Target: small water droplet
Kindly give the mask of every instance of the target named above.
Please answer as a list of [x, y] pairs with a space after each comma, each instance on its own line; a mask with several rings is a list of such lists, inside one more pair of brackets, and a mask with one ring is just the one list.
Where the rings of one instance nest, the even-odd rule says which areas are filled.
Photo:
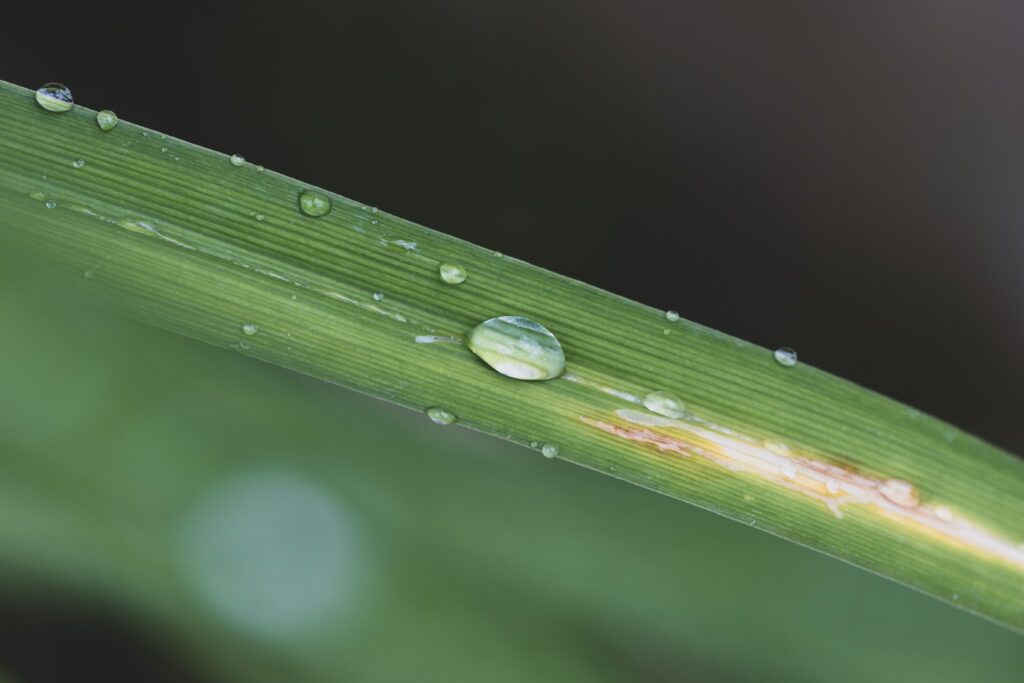
[[45, 207], [49, 209], [55, 208], [57, 204], [56, 201], [52, 200], [53, 199], [48, 199], [45, 203]]
[[235, 154], [231, 156], [229, 160], [232, 165], [236, 167], [240, 167], [245, 164], [245, 160], [243, 156]]
[[161, 150], [159, 150], [163, 153], [165, 153], [169, 150], [168, 149], [167, 147], [161, 147]]
[[539, 323], [524, 317], [514, 316], [502, 316], [487, 320], [473, 328], [467, 336], [467, 343], [471, 351], [500, 373], [509, 377], [527, 380], [543, 380], [558, 377], [564, 371], [565, 359], [561, 345], [552, 333]]
[[667, 328], [663, 329], [663, 334], [665, 335], [669, 335], [671, 334], [671, 330]]
[[426, 414], [434, 423], [447, 425], [456, 422], [457, 418], [454, 414], [449, 411], [439, 407], [430, 407], [425, 412]]
[[115, 112], [108, 109], [97, 112], [96, 117], [97, 124], [102, 131], [107, 132], [113, 129], [118, 124], [118, 118]]
[[255, 165], [255, 170], [258, 172], [262, 172], [266, 169], [261, 165], [257, 165], [256, 167]]
[[258, 333], [258, 327], [254, 324], [248, 323], [243, 326], [243, 331], [247, 336], [252, 336]]
[[679, 398], [669, 392], [663, 391], [655, 391], [646, 395], [643, 401], [643, 405], [649, 410], [660, 415], [671, 418], [682, 418], [685, 414], [685, 406]]
[[559, 448], [553, 444], [547, 443], [543, 445], [541, 451], [543, 456], [550, 459], [556, 457], [559, 453]]
[[309, 216], [318, 217], [326, 215], [331, 209], [331, 203], [330, 199], [318, 193], [311, 191], [305, 191], [299, 194], [299, 204], [301, 212]]
[[83, 273], [83, 277], [87, 279], [91, 279], [94, 275], [94, 271], [90, 270], [88, 270]]
[[449, 284], [459, 284], [463, 282], [467, 279], [467, 271], [460, 265], [448, 262], [439, 265], [439, 272], [441, 280]]
[[65, 112], [73, 108], [73, 98], [70, 89], [60, 83], [52, 82], [44, 85], [37, 90], [35, 94], [35, 98], [38, 104], [43, 108], [52, 112]]
[[240, 342], [239, 345], [240, 349], [248, 351], [250, 347], [246, 342]]
[[79, 158], [72, 162], [72, 166], [75, 168], [82, 168], [85, 164], [85, 163], [84, 159]]
[[494, 257], [499, 259], [504, 257], [503, 253], [499, 251], [494, 251], [493, 254]]
[[374, 301], [379, 301], [383, 299], [385, 295], [381, 292], [376, 292], [372, 294]]
[[677, 322], [680, 318], [679, 313], [673, 310], [668, 310], [665, 314], [666, 319], [671, 322]]
[[33, 199], [38, 200], [46, 200], [46, 194], [38, 190], [35, 190], [30, 192], [29, 196]]
[[141, 134], [144, 137], [148, 137], [149, 134], [148, 131], [142, 131]]
[[797, 353], [794, 349], [787, 347], [782, 347], [774, 351], [774, 358], [779, 364], [785, 367], [793, 367], [797, 362]]

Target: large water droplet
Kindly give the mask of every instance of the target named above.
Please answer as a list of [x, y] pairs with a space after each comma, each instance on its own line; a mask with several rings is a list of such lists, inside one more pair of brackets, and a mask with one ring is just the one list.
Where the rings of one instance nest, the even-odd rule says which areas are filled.
[[96, 117], [97, 124], [102, 131], [106, 132], [111, 130], [118, 124], [118, 118], [115, 112], [109, 109], [97, 112]]
[[245, 164], [245, 160], [243, 156], [235, 154], [231, 156], [229, 160], [232, 165], [236, 167], [240, 167]]
[[465, 281], [468, 275], [466, 269], [460, 265], [448, 262], [439, 265], [439, 272], [441, 280], [449, 284], [459, 284]]
[[543, 380], [558, 377], [564, 371], [565, 363], [564, 353], [559, 342], [551, 332], [535, 321], [520, 316], [502, 316], [487, 320], [471, 330], [467, 337], [468, 346], [478, 356], [501, 374], [518, 379], [531, 380]]
[[787, 347], [782, 347], [774, 351], [774, 358], [779, 364], [785, 367], [793, 367], [797, 362], [797, 353], [794, 349]]
[[318, 193], [311, 191], [305, 191], [299, 194], [299, 204], [301, 212], [309, 216], [316, 217], [323, 216], [330, 212], [332, 206], [330, 199]]
[[677, 322], [680, 318], [679, 313], [673, 310], [668, 310], [665, 314], [666, 319], [671, 322]]
[[457, 418], [454, 414], [444, 408], [436, 407], [430, 407], [425, 412], [426, 414], [434, 423], [447, 425], [456, 422]]
[[260, 330], [256, 325], [251, 323], [246, 323], [248, 324], [243, 325], [243, 331], [246, 335], [250, 336], [254, 336]]
[[655, 391], [646, 395], [643, 401], [643, 405], [649, 410], [660, 415], [671, 418], [682, 418], [685, 414], [685, 407], [682, 401], [674, 395], [665, 391]]
[[43, 108], [52, 112], [64, 112], [73, 108], [73, 98], [70, 89], [59, 83], [52, 82], [44, 85], [37, 90], [35, 94], [35, 98], [38, 104]]

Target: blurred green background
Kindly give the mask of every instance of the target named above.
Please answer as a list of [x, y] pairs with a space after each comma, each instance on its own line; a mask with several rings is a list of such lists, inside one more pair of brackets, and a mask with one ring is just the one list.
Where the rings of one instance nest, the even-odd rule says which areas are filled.
[[[0, 43], [0, 77], [31, 88], [55, 79], [70, 85], [77, 102], [306, 180], [416, 221], [767, 346], [793, 345], [802, 359], [943, 418], [1017, 453], [1024, 451], [1024, 283], [1021, 279], [1024, 91], [1020, 85], [1022, 7], [1012, 3], [611, 2], [603, 0], [264, 1], [209, 3], [69, 3], [41, 1], [18, 8], [24, 15]], [[646, 491], [288, 373], [120, 319], [46, 289], [29, 264], [0, 248], [0, 673], [14, 683], [46, 681], [1021, 681], [1024, 639], [986, 622], [845, 565]]]

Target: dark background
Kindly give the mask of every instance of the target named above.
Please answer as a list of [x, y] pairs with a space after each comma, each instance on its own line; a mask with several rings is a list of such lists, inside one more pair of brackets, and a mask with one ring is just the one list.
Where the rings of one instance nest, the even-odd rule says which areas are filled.
[[[805, 361], [934, 414], [1019, 454], [1024, 451], [1024, 268], [1024, 192], [1023, 10], [1011, 3], [891, 3], [502, 1], [451, 0], [439, 2], [209, 3], [201, 7], [38, 3], [0, 39], [0, 78], [31, 88], [55, 79], [72, 88], [76, 102], [257, 163], [422, 223], [766, 346], [792, 345]], [[8, 610], [4, 630], [22, 622], [79, 646], [86, 628], [49, 605]], [[105, 624], [95, 637], [121, 643], [117, 624]], [[150, 647], [132, 642], [129, 653]]]

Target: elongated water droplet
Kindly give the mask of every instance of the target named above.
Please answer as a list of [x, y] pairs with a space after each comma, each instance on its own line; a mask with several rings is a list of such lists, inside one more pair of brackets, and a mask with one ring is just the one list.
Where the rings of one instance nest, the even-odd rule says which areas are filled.
[[97, 124], [102, 131], [107, 132], [113, 129], [118, 124], [118, 118], [115, 112], [108, 109], [97, 112], [96, 117]]
[[454, 414], [449, 411], [439, 407], [430, 407], [425, 412], [426, 414], [434, 423], [447, 425], [456, 422], [457, 418]]
[[235, 154], [231, 156], [229, 160], [232, 165], [236, 167], [240, 167], [245, 164], [245, 160], [243, 156]]
[[647, 394], [643, 400], [643, 405], [649, 410], [660, 415], [671, 418], [682, 418], [685, 414], [685, 406], [679, 398], [669, 392], [663, 391], [657, 391]]
[[258, 331], [258, 327], [254, 324], [249, 323], [244, 325], [243, 326], [243, 331], [246, 335], [251, 336], [255, 335]]
[[559, 448], [553, 444], [547, 443], [543, 445], [541, 451], [543, 456], [550, 459], [556, 457], [559, 453]]
[[463, 282], [467, 279], [467, 271], [460, 265], [448, 262], [439, 265], [439, 272], [441, 280], [449, 284], [459, 284]]
[[73, 98], [70, 89], [60, 83], [52, 82], [44, 85], [37, 90], [35, 94], [35, 98], [38, 104], [43, 108], [52, 112], [65, 112], [73, 108]]
[[30, 197], [36, 200], [46, 200], [46, 195], [42, 191], [36, 190], [32, 190], [29, 195]]
[[797, 353], [794, 349], [787, 347], [782, 347], [774, 351], [774, 358], [779, 364], [785, 367], [793, 367], [797, 362]]
[[331, 203], [330, 199], [318, 193], [311, 191], [305, 191], [299, 194], [299, 204], [301, 212], [309, 216], [316, 217], [324, 216], [331, 211]]
[[673, 310], [668, 310], [665, 314], [666, 319], [671, 322], [677, 322], [680, 318], [679, 313]]
[[483, 322], [471, 330], [467, 337], [468, 346], [475, 354], [500, 373], [513, 378], [528, 380], [543, 380], [558, 377], [564, 371], [565, 363], [564, 353], [559, 342], [551, 332], [535, 321], [520, 316], [500, 316]]

